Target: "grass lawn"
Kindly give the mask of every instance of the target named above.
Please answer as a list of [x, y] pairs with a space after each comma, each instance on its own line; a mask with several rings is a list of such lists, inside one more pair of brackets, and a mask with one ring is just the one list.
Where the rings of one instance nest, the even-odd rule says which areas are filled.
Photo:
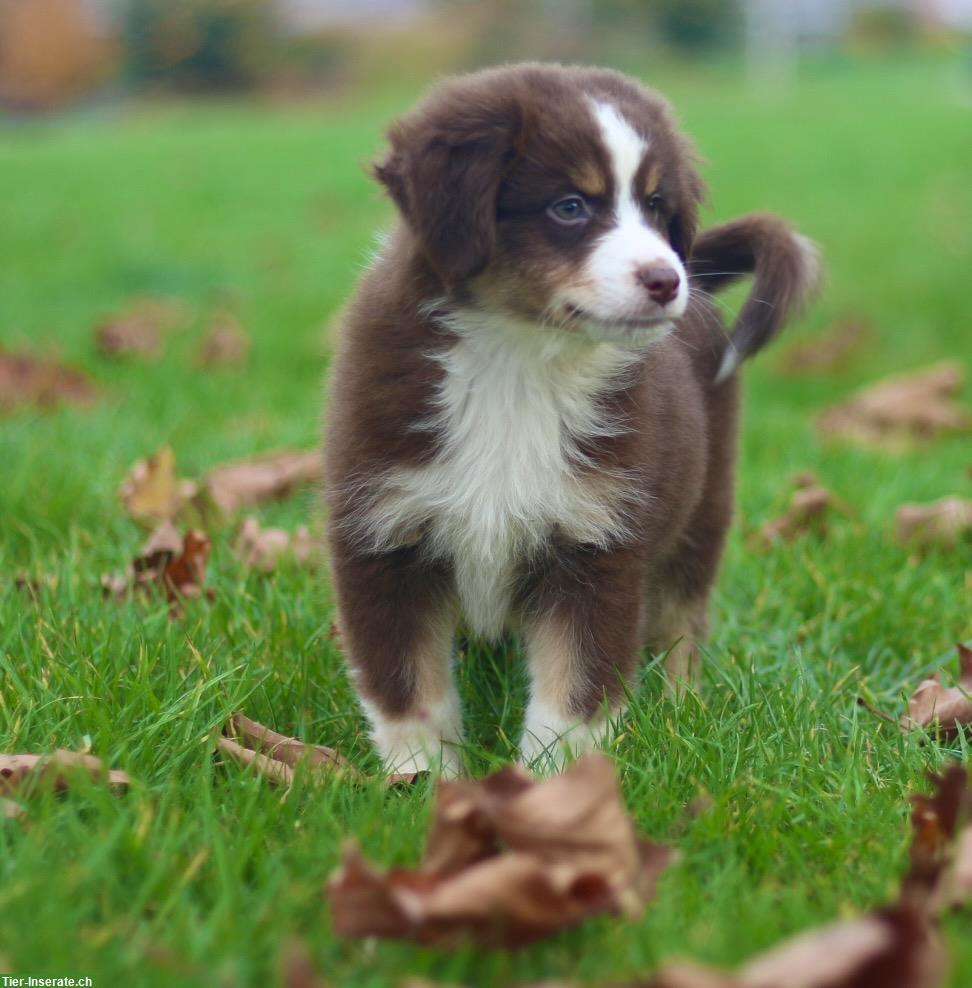
[[[300, 936], [334, 986], [395, 986], [406, 973], [483, 987], [546, 977], [620, 981], [677, 954], [729, 966], [797, 929], [865, 909], [891, 895], [905, 855], [907, 795], [949, 756], [967, 752], [903, 737], [854, 706], [863, 687], [894, 711], [924, 673], [953, 660], [955, 640], [972, 637], [972, 551], [914, 556], [891, 541], [895, 506], [969, 491], [970, 443], [956, 438], [901, 455], [821, 444], [811, 425], [814, 412], [870, 379], [952, 356], [972, 367], [972, 107], [960, 99], [956, 66], [910, 61], [810, 66], [794, 89], [756, 101], [730, 70], [641, 72], [671, 95], [708, 162], [712, 221], [755, 208], [777, 209], [823, 245], [830, 274], [822, 300], [788, 338], [749, 367], [737, 526], [719, 583], [707, 671], [702, 692], [679, 707], [663, 696], [657, 673], [646, 670], [625, 729], [613, 747], [628, 805], [642, 831], [682, 852], [641, 921], [603, 919], [519, 953], [464, 951], [448, 955], [406, 944], [338, 942], [321, 892], [347, 832], [379, 863], [417, 861], [432, 790], [386, 794], [376, 787], [297, 785], [288, 796], [213, 756], [213, 735], [237, 708], [281, 731], [338, 747], [365, 767], [375, 767], [335, 646], [327, 639], [332, 610], [326, 580], [289, 566], [269, 578], [244, 571], [231, 552], [232, 531], [216, 531], [209, 578], [216, 597], [170, 622], [164, 604], [105, 602], [98, 576], [124, 566], [144, 537], [119, 506], [117, 486], [134, 459], [170, 442], [185, 476], [237, 455], [318, 441], [331, 319], [348, 293], [389, 210], [359, 166], [378, 150], [384, 122], [415, 95], [388, 92], [320, 107], [160, 106], [0, 130], [0, 344], [54, 349], [95, 376], [105, 395], [94, 407], [0, 419], [0, 751], [85, 747], [139, 780], [121, 799], [98, 787], [30, 802], [31, 826], [0, 824], [0, 971], [94, 977], [94, 985], [273, 984], [282, 943]], [[140, 294], [174, 295], [199, 315], [230, 304], [253, 335], [245, 371], [198, 371], [191, 360], [199, 325], [175, 336], [159, 363], [110, 362], [95, 352], [90, 329], [98, 317]], [[494, 650], [473, 646], [460, 674], [471, 723], [469, 763], [481, 772], [508, 760], [522, 713], [524, 684], [516, 645]], [[808, 539], [756, 556], [741, 536], [784, 506], [792, 473], [811, 468], [857, 512], [834, 523], [828, 541]], [[872, 320], [876, 339], [840, 374], [792, 379], [779, 373], [779, 354], [798, 337], [809, 339], [849, 312]], [[955, 988], [972, 983], [969, 914], [947, 922]], [[320, 525], [314, 496], [305, 495], [260, 511], [265, 523]], [[16, 570], [59, 578], [36, 602], [13, 584]], [[683, 807], [704, 789], [713, 806], [690, 822]]]

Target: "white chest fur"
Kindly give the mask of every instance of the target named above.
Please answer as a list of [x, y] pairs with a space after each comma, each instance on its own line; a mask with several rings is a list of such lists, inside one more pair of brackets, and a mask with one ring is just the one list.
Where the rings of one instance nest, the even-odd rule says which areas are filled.
[[497, 323], [486, 316], [465, 312], [448, 317], [448, 327], [458, 335], [457, 343], [438, 357], [444, 370], [433, 421], [425, 424], [443, 436], [442, 451], [432, 463], [419, 469], [394, 469], [383, 477], [381, 494], [372, 503], [366, 527], [379, 543], [392, 544], [406, 533], [421, 530], [432, 554], [452, 561], [458, 595], [468, 622], [479, 633], [496, 636], [503, 628], [517, 565], [541, 548], [555, 529], [572, 540], [605, 545], [625, 535], [625, 478], [578, 471], [577, 439], [612, 434], [619, 426], [603, 419], [598, 398], [621, 385], [640, 354], [611, 344], [561, 338], [532, 327]]

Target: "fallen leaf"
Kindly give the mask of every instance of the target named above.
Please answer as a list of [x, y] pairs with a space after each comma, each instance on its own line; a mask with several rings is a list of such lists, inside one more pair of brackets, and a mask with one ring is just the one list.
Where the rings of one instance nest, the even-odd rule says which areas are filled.
[[226, 515], [232, 514], [240, 508], [287, 496], [298, 486], [320, 482], [322, 474], [322, 461], [319, 452], [282, 450], [260, 456], [227, 463], [210, 471], [203, 483], [215, 505]]
[[[311, 770], [311, 777], [320, 781], [337, 775], [360, 782], [369, 781], [369, 777], [361, 772], [336, 750], [323, 745], [313, 745], [278, 733], [246, 717], [241, 713], [235, 713], [217, 742], [217, 749], [244, 765], [253, 765], [256, 772], [273, 784], [290, 786], [294, 778], [293, 768], [305, 759]], [[427, 772], [397, 773], [381, 776], [380, 780], [386, 788], [410, 787], [426, 776]]]
[[281, 980], [282, 988], [327, 988], [327, 983], [319, 977], [314, 969], [307, 946], [300, 942], [292, 942], [284, 951], [281, 964], [282, 972]]
[[946, 497], [928, 504], [907, 503], [899, 506], [896, 516], [896, 537], [900, 543], [923, 547], [938, 544], [951, 548], [955, 547], [961, 539], [972, 537], [972, 500], [964, 500], [958, 497]]
[[[11, 800], [0, 798], [0, 816], [7, 820], [22, 819], [25, 815], [25, 810], [21, 805]], [[0, 970], [5, 970], [1, 967]]]
[[243, 764], [253, 765], [255, 770], [273, 783], [290, 786], [294, 778], [294, 768], [304, 761], [316, 776], [332, 775], [337, 770], [344, 774], [357, 775], [357, 770], [337, 751], [326, 746], [309, 744], [278, 733], [248, 718], [241, 713], [235, 713], [226, 728], [229, 736], [221, 736], [217, 743], [218, 749]]
[[161, 589], [169, 602], [172, 615], [177, 616], [181, 611], [181, 601], [186, 598], [197, 598], [203, 595], [206, 569], [211, 547], [210, 539], [204, 532], [191, 529], [182, 536], [171, 522], [164, 521], [153, 531], [137, 556], [124, 574], [102, 577], [102, 586], [105, 594], [120, 599], [135, 591], [147, 592], [153, 589]]
[[911, 829], [912, 837], [909, 853], [909, 866], [901, 884], [900, 900], [935, 918], [954, 899], [953, 890], [955, 875], [954, 863], [959, 822], [968, 817], [969, 792], [967, 770], [959, 765], [951, 765], [942, 774], [930, 776], [934, 791], [929, 795], [919, 794], [912, 797]]
[[106, 780], [111, 787], [124, 788], [131, 782], [127, 774], [116, 770], [106, 771], [102, 762], [94, 756], [62, 750], [57, 750], [51, 754], [0, 754], [0, 796], [10, 796], [16, 794], [27, 794], [41, 788], [58, 792], [67, 791], [72, 774], [82, 773], [97, 781]]
[[86, 375], [78, 370], [67, 367], [52, 359], [24, 353], [9, 353], [0, 349], [0, 412], [7, 411], [19, 406], [32, 406], [48, 409], [62, 403], [81, 405], [90, 404], [96, 396], [95, 388]]
[[955, 855], [952, 877], [951, 886], [941, 901], [942, 906], [966, 905], [972, 901], [972, 826], [967, 825], [963, 828], [956, 842]]
[[238, 320], [230, 313], [221, 313], [214, 318], [208, 327], [197, 349], [196, 360], [199, 365], [206, 368], [219, 367], [239, 367], [246, 363], [249, 350], [249, 338]]
[[313, 545], [308, 528], [300, 525], [293, 533], [280, 528], [262, 528], [257, 518], [253, 516], [247, 516], [242, 523], [235, 545], [235, 551], [245, 566], [268, 572], [272, 572], [283, 558], [289, 557], [301, 564], [307, 564], [312, 557]]
[[101, 352], [110, 356], [125, 356], [132, 355], [155, 358], [161, 355], [163, 344], [163, 335], [182, 321], [184, 315], [181, 306], [169, 300], [145, 298], [134, 300], [123, 309], [102, 319], [95, 327], [95, 341]]
[[57, 589], [59, 582], [58, 574], [49, 574], [38, 577], [32, 577], [23, 571], [19, 571], [14, 578], [14, 585], [16, 589], [27, 593], [36, 601], [45, 590], [52, 592]]
[[767, 550], [779, 541], [790, 542], [800, 536], [813, 533], [821, 537], [826, 535], [828, 518], [834, 508], [847, 516], [851, 514], [851, 509], [820, 484], [811, 472], [798, 474], [793, 481], [795, 489], [786, 513], [763, 524], [753, 535], [751, 542], [756, 548]]
[[795, 345], [785, 352], [780, 362], [780, 368], [786, 373], [797, 375], [838, 371], [846, 367], [854, 356], [874, 337], [873, 329], [865, 318], [843, 318], [827, 334], [817, 339]]
[[796, 935], [752, 959], [733, 975], [694, 965], [680, 963], [666, 967], [653, 979], [644, 984], [645, 988], [937, 988], [945, 972], [945, 957], [937, 937], [919, 912], [902, 905], [869, 914], [858, 919], [834, 923]]
[[183, 537], [181, 552], [175, 553], [167, 563], [163, 575], [163, 580], [168, 592], [178, 597], [199, 597], [202, 593], [202, 586], [205, 580], [205, 572], [211, 548], [210, 538], [203, 532], [190, 528]]
[[964, 384], [964, 371], [958, 363], [946, 362], [912, 374], [892, 377], [870, 386], [848, 400], [822, 413], [818, 418], [818, 426], [826, 437], [845, 439], [872, 445], [896, 448], [918, 441], [928, 441], [946, 432], [965, 432], [972, 428], [972, 417], [953, 400]]
[[902, 733], [917, 729], [935, 728], [945, 737], [955, 737], [961, 725], [972, 723], [972, 650], [961, 644], [957, 644], [960, 671], [958, 685], [946, 688], [939, 682], [938, 673], [920, 683], [908, 701], [908, 713], [899, 721]]
[[344, 846], [342, 865], [330, 881], [328, 891], [335, 931], [346, 937], [375, 936], [409, 938], [443, 947], [465, 942], [516, 946], [547, 936], [598, 913], [639, 914], [653, 894], [658, 875], [671, 860], [672, 851], [639, 838], [623, 806], [611, 761], [601, 755], [590, 755], [575, 762], [560, 775], [537, 781], [521, 768], [508, 767], [481, 781], [441, 782], [424, 862], [418, 870], [396, 869], [383, 873], [368, 865], [352, 841]]
[[740, 983], [736, 978], [711, 968], [705, 967], [686, 961], [678, 961], [668, 964], [652, 978], [639, 984], [644, 988], [740, 988]]
[[175, 456], [171, 447], [166, 445], [147, 457], [136, 462], [120, 486], [119, 495], [127, 512], [134, 520], [147, 525], [155, 525], [164, 521], [173, 521], [197, 492], [197, 485], [192, 481], [179, 479], [176, 474]]

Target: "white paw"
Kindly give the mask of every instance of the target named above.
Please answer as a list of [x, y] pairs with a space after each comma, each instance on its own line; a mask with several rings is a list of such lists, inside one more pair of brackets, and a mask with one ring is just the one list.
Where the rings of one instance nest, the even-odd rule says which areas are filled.
[[602, 716], [588, 722], [567, 718], [536, 702], [531, 702], [528, 708], [525, 726], [519, 747], [521, 764], [539, 772], [558, 772], [572, 758], [590, 751], [602, 743], [610, 730], [610, 723]]
[[371, 704], [361, 701], [372, 725], [374, 742], [386, 769], [391, 774], [405, 774], [428, 771], [452, 777], [461, 774], [461, 762], [458, 747], [461, 743], [461, 720], [458, 699], [454, 697], [440, 703], [430, 705], [415, 716], [390, 718], [383, 714]]

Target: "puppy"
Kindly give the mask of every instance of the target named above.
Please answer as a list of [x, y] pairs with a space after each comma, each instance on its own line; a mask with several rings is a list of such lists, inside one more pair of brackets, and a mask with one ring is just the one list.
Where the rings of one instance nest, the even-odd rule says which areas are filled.
[[[706, 629], [706, 608], [732, 515], [739, 362], [774, 336], [814, 283], [815, 261], [811, 246], [774, 217], [755, 214], [695, 235], [702, 185], [691, 148], [660, 96], [612, 71], [530, 64], [491, 69], [447, 82], [390, 130], [390, 152], [374, 169], [401, 216], [361, 283], [344, 317], [343, 340], [333, 368], [326, 446], [330, 557], [342, 642], [380, 753], [391, 770], [457, 769], [462, 717], [453, 677], [453, 639], [461, 617], [470, 631], [493, 640], [510, 627], [523, 638], [532, 685], [520, 751], [523, 761], [592, 745], [619, 710], [644, 648], [664, 653], [672, 679], [692, 679]], [[712, 293], [743, 273], [754, 273], [753, 288], [730, 337], [710, 301]]]

